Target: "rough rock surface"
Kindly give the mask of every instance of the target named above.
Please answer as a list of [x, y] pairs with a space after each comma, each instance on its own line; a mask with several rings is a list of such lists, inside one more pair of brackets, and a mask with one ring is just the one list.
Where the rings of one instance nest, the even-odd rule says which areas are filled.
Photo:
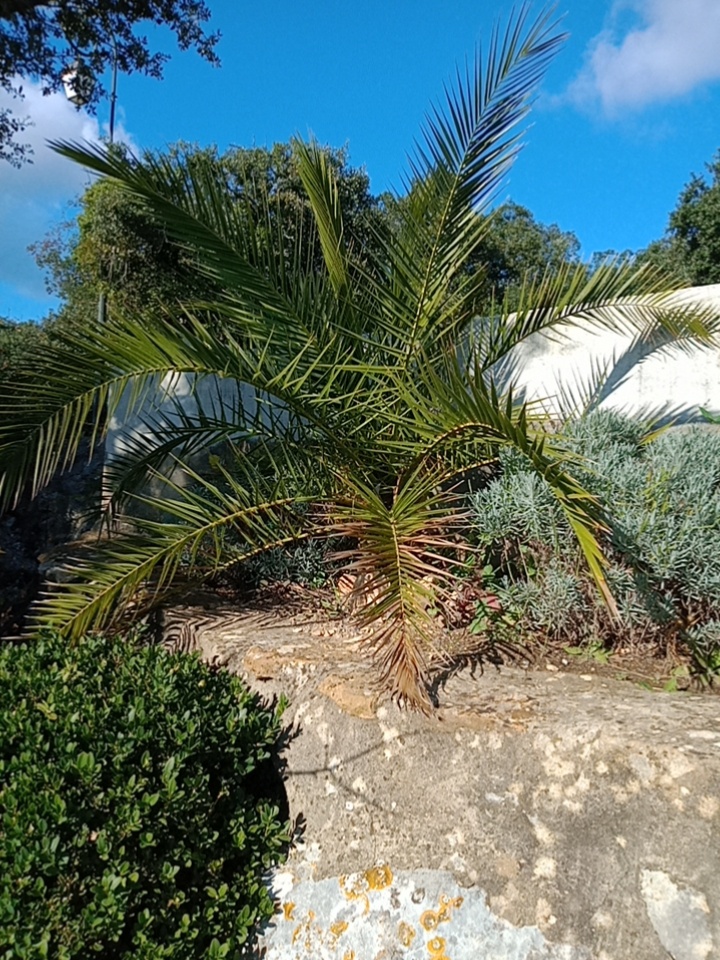
[[203, 654], [244, 675], [252, 687], [266, 695], [285, 693], [290, 700], [284, 774], [289, 804], [299, 835], [288, 862], [273, 878], [281, 909], [265, 940], [268, 960], [401, 960], [712, 960], [720, 957], [720, 701], [717, 697], [653, 693], [624, 684], [587, 676], [492, 668], [460, 671], [438, 689], [440, 707], [433, 718], [404, 713], [374, 696], [372, 671], [353, 637], [327, 636], [325, 627], [283, 625], [251, 618], [216, 622], [199, 635]]

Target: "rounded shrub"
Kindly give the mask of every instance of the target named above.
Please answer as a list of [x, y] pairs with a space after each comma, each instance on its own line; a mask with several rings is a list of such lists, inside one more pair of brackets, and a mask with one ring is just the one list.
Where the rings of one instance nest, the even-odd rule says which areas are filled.
[[96, 956], [141, 960], [242, 957], [255, 924], [272, 915], [273, 905], [263, 880], [264, 871], [280, 859], [288, 839], [287, 829], [271, 799], [270, 756], [280, 734], [280, 709], [264, 707], [233, 675], [209, 667], [196, 658], [144, 645], [136, 638], [89, 637], [73, 645], [52, 633], [34, 642], [0, 647], [0, 928], [0, 958], [50, 958], [57, 960]]

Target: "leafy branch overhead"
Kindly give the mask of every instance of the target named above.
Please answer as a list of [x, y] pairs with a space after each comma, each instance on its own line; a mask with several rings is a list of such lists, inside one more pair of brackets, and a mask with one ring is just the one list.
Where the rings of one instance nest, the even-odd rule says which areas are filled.
[[[547, 12], [534, 21], [524, 8], [457, 80], [444, 106], [433, 109], [411, 167], [405, 196], [390, 204], [392, 218], [374, 232], [372, 257], [348, 226], [337, 169], [318, 144], [294, 143], [293, 155], [305, 197], [303, 206], [282, 205], [272, 191], [229, 190], [227, 174], [210, 155], [129, 157], [97, 148], [57, 143], [58, 152], [84, 165], [148, 212], [180, 252], [196, 282], [161, 300], [116, 303], [105, 325], [66, 329], [0, 396], [0, 497], [9, 506], [28, 488], [37, 491], [74, 460], [83, 441], [101, 442], [109, 423], [120, 414], [130, 427], [109, 465], [114, 511], [123, 515], [122, 532], [101, 541], [71, 562], [72, 577], [43, 598], [34, 611], [35, 624], [53, 624], [71, 637], [146, 610], [180, 580], [212, 576], [282, 545], [309, 537], [341, 537], [347, 546], [339, 559], [352, 579], [359, 614], [386, 686], [397, 699], [428, 710], [428, 665], [438, 638], [434, 613], [451, 587], [457, 560], [454, 537], [466, 523], [456, 490], [512, 449], [544, 480], [579, 544], [592, 576], [611, 605], [598, 538], [604, 522], [598, 502], [574, 477], [575, 462], [500, 371], [516, 345], [533, 333], [575, 323], [632, 330], [667, 322], [677, 334], [708, 335], [695, 316], [665, 309], [666, 279], [659, 271], [609, 264], [593, 273], [572, 258], [555, 273], [529, 275], [518, 291], [488, 308], [485, 270], [477, 258], [492, 222], [489, 209], [520, 144], [520, 128], [540, 78], [563, 40]], [[314, 242], [285, 243], [310, 229]], [[174, 399], [181, 384], [192, 402]]]
[[[76, 61], [81, 61], [82, 75], [90, 81], [90, 108], [96, 105], [106, 94], [101, 81], [103, 73], [116, 57], [118, 69], [124, 73], [138, 72], [154, 78], [160, 78], [168, 55], [151, 49], [147, 39], [137, 28], [152, 23], [165, 26], [173, 32], [181, 50], [193, 49], [213, 65], [219, 62], [215, 49], [220, 34], [207, 32], [205, 27], [211, 16], [205, 0], [57, 0], [51, 3], [40, 0], [0, 0], [0, 88], [22, 100], [22, 80], [32, 80], [40, 83], [45, 94], [62, 88], [62, 75]], [[27, 155], [27, 147], [17, 139], [32, 118], [25, 118], [20, 105], [15, 111], [5, 108], [0, 111], [0, 158], [19, 165]]]

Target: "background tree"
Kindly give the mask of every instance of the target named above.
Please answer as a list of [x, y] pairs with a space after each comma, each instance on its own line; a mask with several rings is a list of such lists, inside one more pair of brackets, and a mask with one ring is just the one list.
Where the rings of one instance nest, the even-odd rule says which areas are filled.
[[698, 285], [720, 283], [720, 149], [711, 162], [705, 166], [710, 177], [694, 175], [680, 194], [676, 207], [670, 215], [665, 237], [649, 246], [640, 256], [640, 260], [656, 264], [672, 272], [689, 285]]
[[[90, 186], [80, 198], [78, 220], [63, 224], [34, 247], [36, 260], [47, 271], [48, 289], [62, 299], [61, 317], [94, 319], [99, 292], [103, 291], [112, 307], [129, 309], [146, 306], [153, 298], [163, 302], [190, 296], [194, 284], [196, 296], [201, 294], [189, 254], [170, 242], [166, 231], [137, 197], [125, 193], [108, 180]], [[194, 164], [211, 164], [226, 181], [228, 195], [237, 205], [248, 198], [258, 210], [270, 199], [268, 229], [276, 232], [275, 244], [287, 267], [297, 258], [310, 270], [322, 269], [322, 253], [308, 196], [299, 175], [297, 157], [290, 144], [279, 143], [270, 148], [234, 148], [221, 155], [215, 149], [179, 144], [171, 149], [172, 161], [186, 171]], [[538, 222], [528, 209], [509, 201], [496, 210], [488, 221], [488, 228], [467, 269], [482, 272], [484, 279], [483, 303], [509, 295], [516, 303], [523, 280], [556, 273], [566, 265], [578, 263], [579, 239], [571, 232]], [[386, 239], [399, 224], [409, 197], [373, 196], [366, 171], [349, 164], [347, 148], [324, 147], [324, 151], [336, 179], [343, 216], [345, 241], [369, 269], [378, 269]]]
[[[61, 319], [91, 321], [96, 317], [98, 294], [104, 292], [111, 308], [134, 312], [153, 303], [166, 303], [211, 295], [211, 285], [198, 277], [191, 251], [172, 243], [165, 228], [143, 202], [107, 180], [92, 184], [80, 197], [78, 220], [62, 224], [33, 248], [38, 264], [46, 270], [48, 290], [62, 299]], [[215, 147], [203, 148], [181, 143], [171, 148], [168, 158], [182, 179], [200, 165], [213, 169], [218, 179], [226, 182], [226, 201], [238, 208], [268, 210], [263, 229], [272, 235], [272, 245], [286, 268], [298, 260], [309, 272], [322, 268], [322, 252], [307, 194], [299, 176], [297, 158], [290, 144], [277, 143], [271, 148], [233, 148], [220, 156]], [[380, 239], [388, 229], [383, 202], [371, 194], [368, 173], [349, 164], [347, 150], [325, 147], [323, 153], [336, 179], [344, 216], [345, 241], [368, 266], [378, 260]]]
[[49, 341], [53, 324], [16, 323], [0, 319], [0, 382], [11, 379], [13, 372], [18, 365], [25, 362], [42, 351]]
[[565, 265], [579, 263], [580, 242], [573, 232], [562, 231], [556, 224], [546, 225], [537, 222], [530, 210], [509, 200], [496, 210], [484, 240], [474, 260], [477, 266], [482, 264], [486, 272], [488, 287], [497, 300], [507, 295], [515, 302], [519, 296], [519, 287], [524, 280], [537, 280], [547, 273], [556, 275]]
[[[138, 24], [150, 22], [168, 27], [175, 34], [180, 50], [193, 49], [212, 64], [219, 63], [215, 49], [220, 34], [206, 32], [203, 25], [210, 19], [210, 12], [204, 0], [36, 0], [0, 0], [0, 86], [13, 96], [22, 99], [22, 86], [18, 79], [32, 79], [40, 82], [46, 94], [61, 88], [63, 73], [77, 60], [81, 60], [80, 75], [93, 83], [88, 106], [92, 109], [106, 94], [101, 81], [102, 74], [116, 56], [119, 71], [126, 73], [138, 72], [159, 79], [169, 55], [151, 50], [146, 37], [136, 32]], [[28, 147], [16, 139], [28, 122], [6, 107], [0, 111], [0, 158], [17, 165], [28, 156]]]

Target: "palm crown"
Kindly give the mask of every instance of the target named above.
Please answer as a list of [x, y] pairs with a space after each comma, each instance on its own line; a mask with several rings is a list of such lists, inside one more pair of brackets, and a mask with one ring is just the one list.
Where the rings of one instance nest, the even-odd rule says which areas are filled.
[[[663, 311], [660, 297], [667, 285], [657, 273], [609, 265], [592, 273], [579, 264], [525, 283], [512, 315], [502, 302], [479, 314], [483, 275], [467, 267], [488, 226], [487, 212], [520, 145], [518, 130], [536, 85], [563, 39], [546, 13], [533, 22], [525, 9], [491, 39], [487, 57], [457, 77], [444, 108], [430, 112], [391, 231], [376, 239], [381, 253], [372, 262], [346, 242], [337, 186], [325, 153], [314, 143], [294, 143], [301, 176], [312, 210], [324, 261], [321, 270], [283, 253], [282, 224], [272, 204], [229, 197], [216, 167], [203, 156], [191, 163], [150, 155], [142, 161], [64, 143], [55, 148], [139, 197], [175, 241], [189, 251], [206, 298], [201, 302], [169, 303], [144, 315], [112, 315], [97, 329], [68, 334], [1, 399], [2, 495], [7, 506], [29, 485], [36, 491], [74, 459], [84, 436], [96, 444], [119, 407], [155, 419], [152, 431], [136, 438], [108, 466], [113, 486], [113, 509], [124, 511], [123, 531], [101, 540], [73, 563], [74, 577], [38, 602], [34, 622], [54, 624], [72, 635], [118, 622], [132, 608], [137, 614], [162, 597], [181, 571], [209, 576], [272, 547], [312, 535], [344, 537], [349, 546], [341, 558], [362, 592], [361, 613], [384, 680], [396, 698], [427, 707], [427, 652], [432, 640], [432, 607], [452, 579], [453, 533], [463, 520], [455, 487], [509, 445], [521, 452], [549, 485], [570, 522], [598, 585], [605, 590], [598, 534], [603, 522], [597, 502], [572, 478], [571, 465], [543, 429], [542, 419], [493, 376], [516, 344], [533, 333], [572, 321], [618, 324], [618, 304], [630, 325], [664, 322], [684, 334], [703, 331], [680, 311]], [[189, 414], [181, 408], [165, 421], [152, 408], [160, 378], [182, 373], [239, 385]], [[193, 469], [197, 452], [222, 443], [208, 470]], [[165, 476], [164, 493], [149, 495], [147, 479]], [[193, 483], [176, 483], [179, 467]]]

